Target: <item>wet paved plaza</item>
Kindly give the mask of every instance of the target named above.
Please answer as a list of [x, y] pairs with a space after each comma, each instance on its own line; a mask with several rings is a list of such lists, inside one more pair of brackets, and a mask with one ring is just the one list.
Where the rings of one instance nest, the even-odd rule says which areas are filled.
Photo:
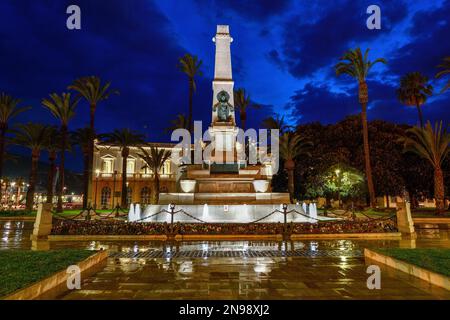
[[[369, 274], [366, 273], [367, 266], [362, 253], [364, 248], [395, 247], [450, 247], [449, 230], [430, 230], [419, 233], [417, 241], [403, 240], [310, 240], [290, 242], [251, 242], [247, 241], [231, 242], [189, 242], [177, 243], [145, 242], [59, 242], [51, 243], [51, 249], [67, 247], [81, 247], [93, 249], [105, 248], [111, 255], [105, 268], [93, 276], [83, 280], [81, 290], [70, 291], [59, 298], [64, 299], [450, 299], [450, 292], [398, 271], [385, 267], [381, 267], [381, 290], [368, 290], [366, 283]], [[33, 223], [15, 222], [0, 222], [1, 249], [13, 248], [28, 249], [32, 246], [28, 239]]]

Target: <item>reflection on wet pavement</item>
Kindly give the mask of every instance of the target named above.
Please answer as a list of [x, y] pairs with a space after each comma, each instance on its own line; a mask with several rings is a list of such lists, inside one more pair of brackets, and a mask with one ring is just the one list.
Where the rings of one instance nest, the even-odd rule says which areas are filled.
[[[191, 242], [174, 243], [151, 242], [113, 242], [101, 241], [73, 242], [51, 242], [51, 249], [80, 247], [95, 250], [102, 248], [108, 250], [111, 256], [106, 267], [95, 275], [83, 281], [82, 289], [66, 293], [61, 299], [450, 299], [450, 292], [428, 284], [421, 280], [390, 268], [382, 267], [381, 290], [369, 290], [366, 285], [367, 277], [366, 266], [362, 253], [363, 248], [398, 247], [450, 247], [449, 230], [420, 230], [418, 240], [309, 240], [290, 242], [253, 241]], [[29, 249], [31, 245], [29, 238], [32, 228], [32, 222], [0, 222], [0, 233], [2, 237], [0, 249], [14, 248]]]

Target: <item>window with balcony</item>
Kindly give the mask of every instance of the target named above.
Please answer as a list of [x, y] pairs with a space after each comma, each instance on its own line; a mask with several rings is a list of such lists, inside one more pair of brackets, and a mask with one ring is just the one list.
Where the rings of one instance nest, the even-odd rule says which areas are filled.
[[166, 160], [160, 170], [160, 175], [163, 176], [169, 176], [171, 172], [171, 162], [170, 160]]
[[151, 177], [153, 173], [151, 169], [147, 166], [144, 166], [141, 170], [140, 172], [142, 177], [145, 178], [149, 178]]
[[112, 175], [112, 174], [114, 170], [114, 158], [110, 156], [106, 156], [102, 158], [101, 171], [102, 175], [105, 176]]
[[136, 159], [132, 158], [128, 158], [127, 161], [127, 175], [128, 177], [132, 177], [134, 174], [135, 173]]

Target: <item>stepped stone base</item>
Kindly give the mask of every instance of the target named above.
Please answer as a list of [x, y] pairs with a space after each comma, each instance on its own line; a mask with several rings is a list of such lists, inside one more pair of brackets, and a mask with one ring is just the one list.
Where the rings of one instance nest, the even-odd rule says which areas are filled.
[[159, 204], [168, 204], [172, 203], [179, 204], [213, 204], [217, 205], [246, 204], [275, 204], [290, 203], [289, 194], [287, 193], [161, 193], [159, 197]]

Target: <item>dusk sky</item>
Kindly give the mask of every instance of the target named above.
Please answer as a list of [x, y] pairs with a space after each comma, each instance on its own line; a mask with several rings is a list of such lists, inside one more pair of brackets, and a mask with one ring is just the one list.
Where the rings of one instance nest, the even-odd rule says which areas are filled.
[[[359, 111], [356, 82], [346, 76], [336, 77], [333, 66], [347, 49], [356, 47], [369, 48], [371, 61], [382, 56], [388, 61], [388, 65], [376, 65], [369, 76], [369, 120], [382, 119], [400, 123], [417, 124], [417, 110], [403, 106], [397, 101], [395, 91], [401, 76], [408, 72], [418, 71], [428, 76], [435, 89], [435, 95], [423, 106], [424, 118], [433, 121], [450, 119], [450, 92], [438, 94], [447, 79], [436, 80], [435, 75], [443, 58], [450, 55], [450, 1], [364, 1], [346, 0], [336, 1], [320, 0], [290, 1], [256, 0], [252, 1], [230, 0], [205, 1], [201, 0], [91, 0], [87, 1], [35, 0], [0, 0], [0, 90], [23, 99], [25, 105], [33, 106], [33, 110], [18, 117], [17, 121], [37, 121], [57, 123], [39, 102], [51, 92], [64, 92], [74, 78], [94, 74], [110, 82], [121, 94], [99, 104], [96, 125], [98, 132], [106, 132], [116, 128], [129, 127], [147, 134], [150, 141], [169, 141], [170, 137], [164, 130], [175, 116], [188, 111], [188, 81], [176, 67], [178, 58], [188, 52], [203, 60], [203, 76], [197, 79], [197, 91], [194, 97], [194, 119], [204, 121], [204, 127], [211, 122], [212, 79], [214, 66], [214, 36], [217, 24], [228, 24], [234, 41], [231, 46], [235, 88], [245, 87], [254, 102], [264, 106], [261, 110], [249, 110], [248, 127], [258, 127], [263, 118], [276, 113], [284, 115], [292, 124], [312, 122], [333, 123]], [[81, 30], [67, 30], [66, 25], [66, 7], [75, 3], [81, 7]], [[381, 30], [370, 30], [366, 27], [367, 7], [373, 3], [381, 7]], [[87, 105], [83, 102], [79, 106], [71, 129], [86, 126], [89, 122]]]

